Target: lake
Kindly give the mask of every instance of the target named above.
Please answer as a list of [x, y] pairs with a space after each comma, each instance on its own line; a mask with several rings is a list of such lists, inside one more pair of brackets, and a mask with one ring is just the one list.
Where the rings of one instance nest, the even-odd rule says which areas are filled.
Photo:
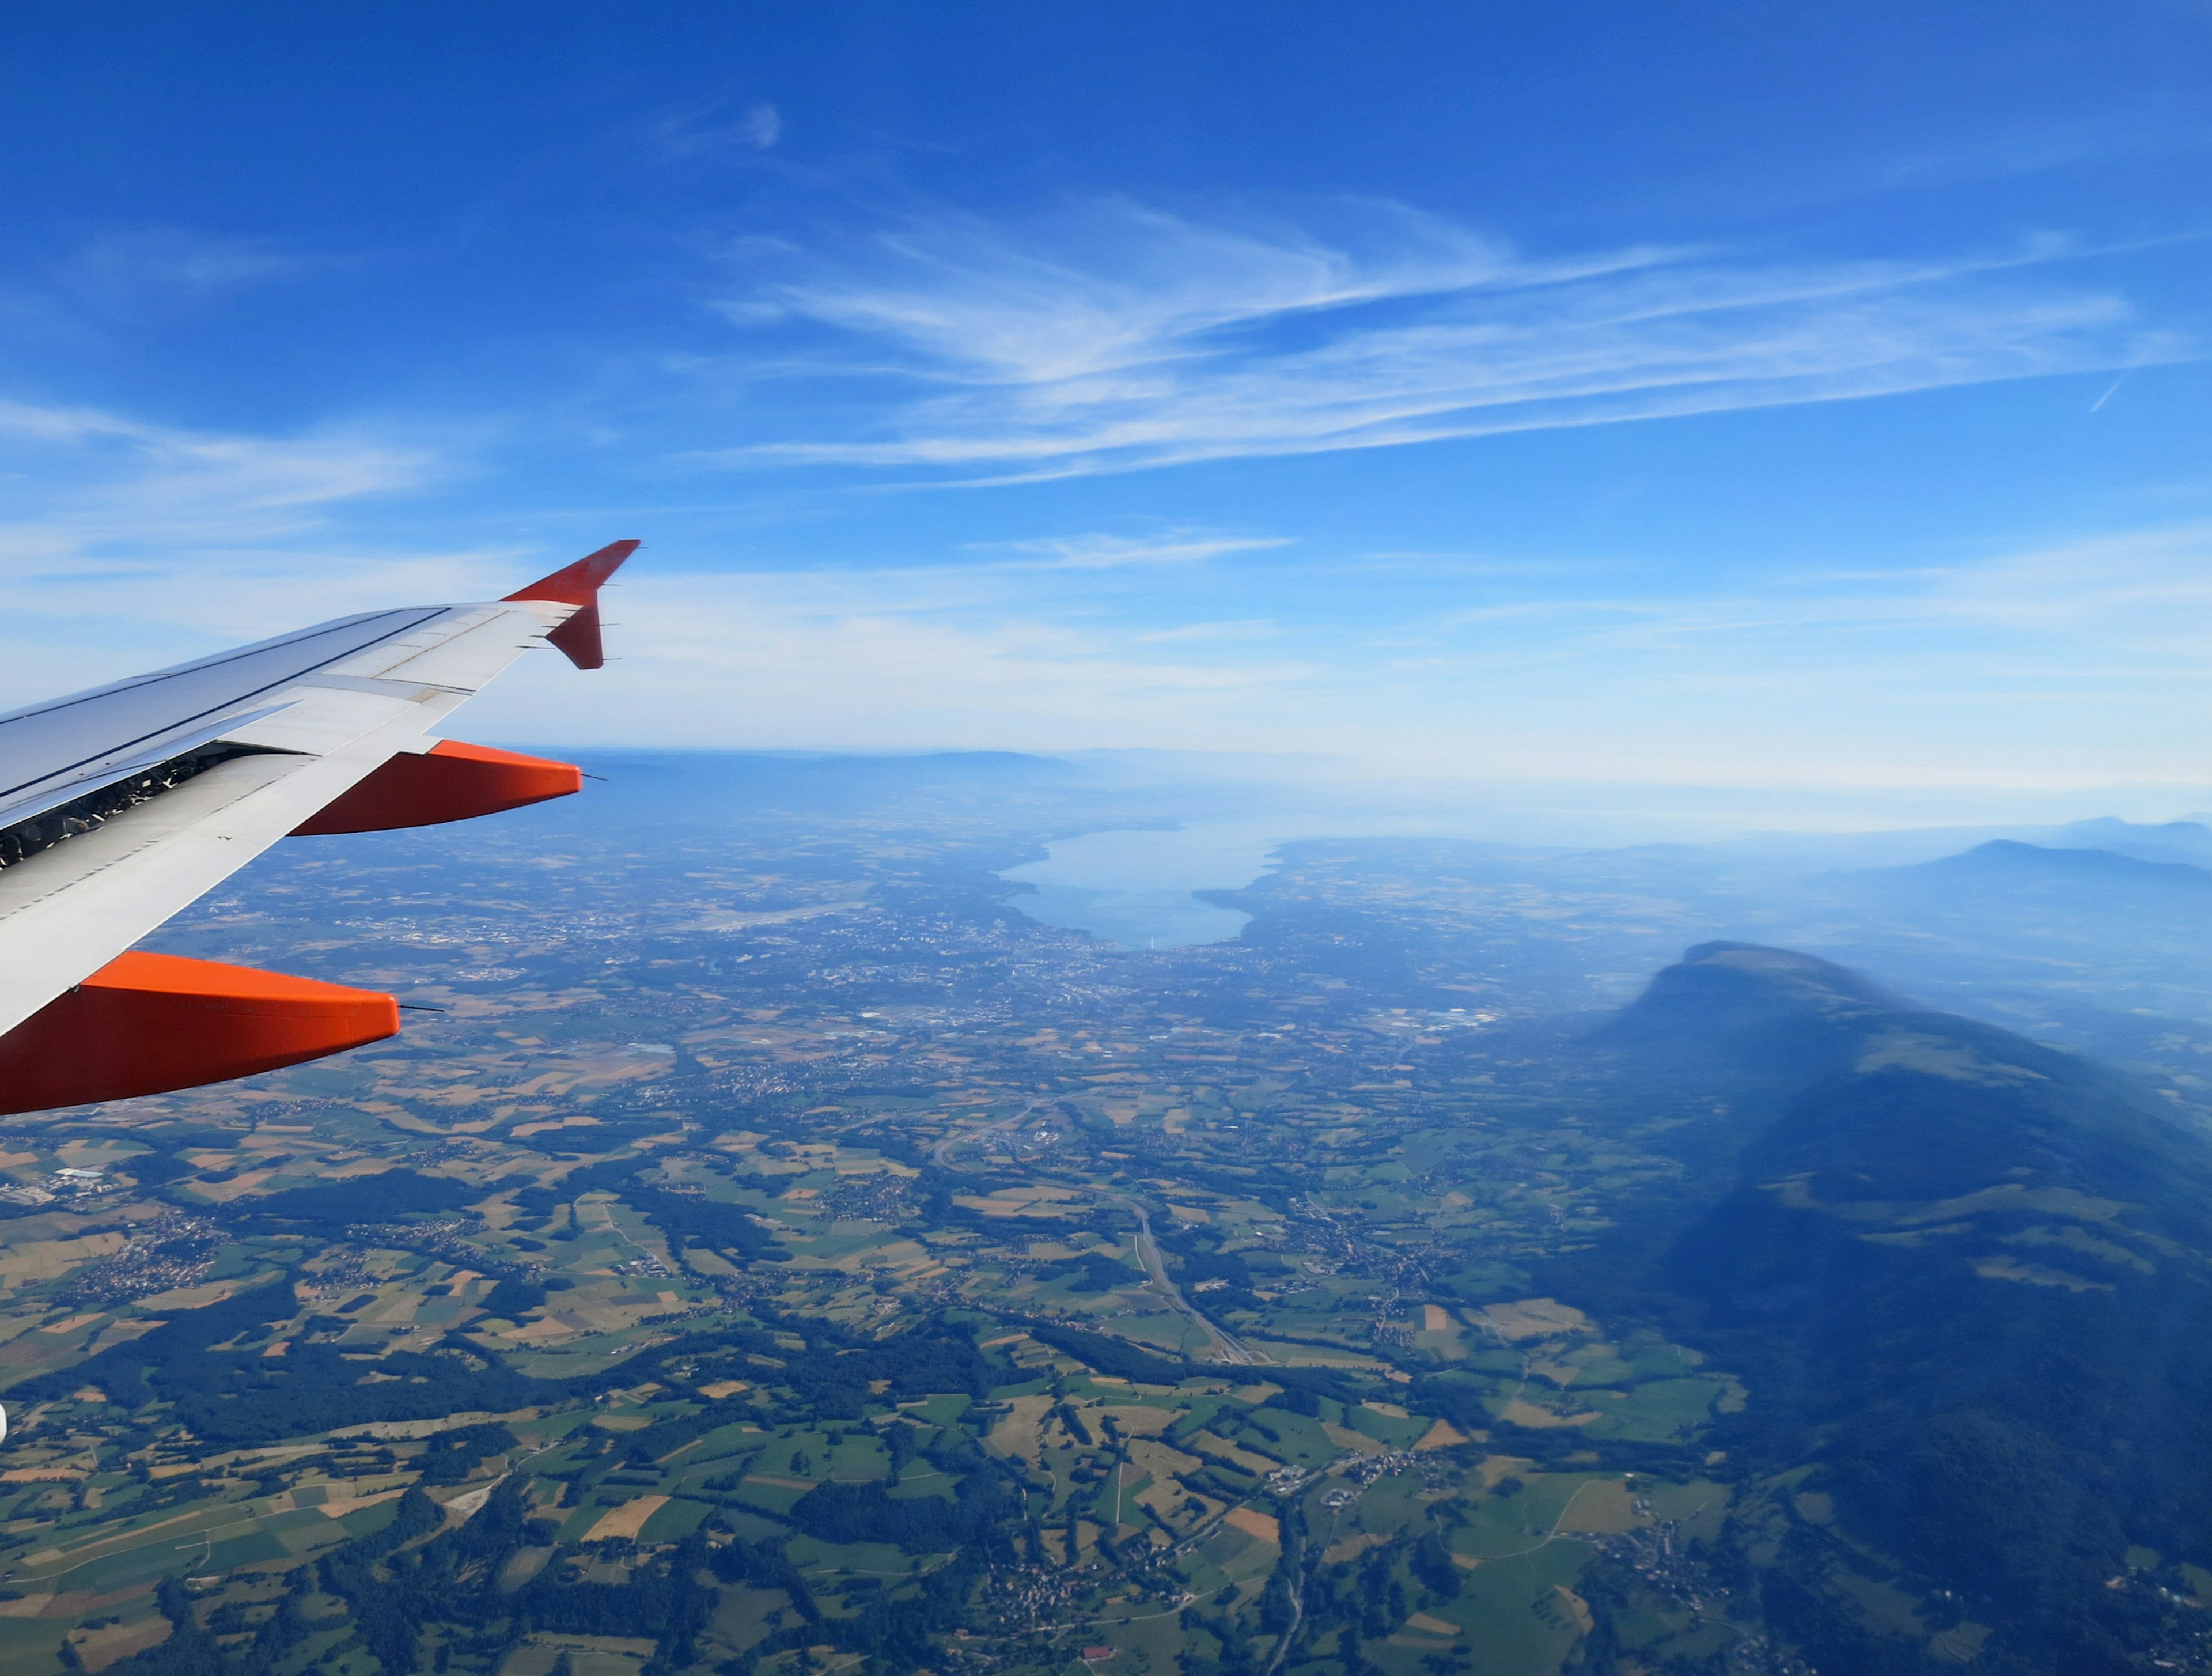
[[1251, 916], [1200, 901], [1192, 893], [1203, 889], [1237, 889], [1249, 885], [1268, 868], [1272, 850], [1300, 832], [1279, 822], [1266, 823], [1196, 823], [1174, 831], [1107, 831], [1054, 843], [1046, 859], [1011, 868], [1000, 876], [1036, 887], [1011, 899], [1020, 912], [1042, 923], [1078, 929], [1128, 948], [1161, 948], [1221, 942], [1234, 939]]

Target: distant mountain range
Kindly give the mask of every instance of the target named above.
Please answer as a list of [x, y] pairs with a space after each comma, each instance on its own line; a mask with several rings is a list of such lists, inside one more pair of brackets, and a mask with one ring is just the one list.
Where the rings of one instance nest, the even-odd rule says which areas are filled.
[[[1804, 954], [1739, 943], [1694, 948], [1596, 1036], [1631, 1101], [1659, 1087], [1703, 1116], [1680, 1127], [1679, 1149], [1710, 1176], [1703, 1191], [1671, 1189], [1624, 1217], [1616, 1240], [1586, 1257], [1581, 1282], [1654, 1300], [1754, 1395], [1724, 1442], [1764, 1490], [1741, 1514], [1738, 1538], [1759, 1568], [1766, 1613], [1826, 1671], [1915, 1671], [1972, 1656], [1981, 1670], [2084, 1673], [2147, 1669], [2202, 1635], [2204, 1612], [2176, 1607], [2212, 1553], [2212, 1140], [2130, 1076], [1992, 1027], [1923, 1009], [1843, 968]], [[1988, 876], [2168, 878], [2201, 869], [1996, 843], [1920, 871]]]
[[2191, 820], [2156, 825], [2138, 825], [2109, 816], [2067, 825], [2050, 835], [2050, 842], [2060, 847], [2100, 849], [2154, 862], [2187, 862], [2212, 867], [2212, 826]]
[[1984, 843], [1959, 855], [1900, 868], [1882, 870], [1897, 881], [1923, 881], [1937, 887], [1995, 886], [2012, 890], [2087, 888], [2106, 893], [2117, 889], [2160, 893], [2212, 892], [2212, 870], [2193, 862], [2149, 859], [2141, 855], [2107, 849], [2046, 847], [2008, 839]]
[[[1776, 893], [1765, 911], [1744, 914], [1727, 930], [1759, 941], [1808, 947], [1980, 1016], [2065, 1031], [2068, 1041], [2142, 1062], [2150, 1041], [2191, 1021], [2212, 1021], [2212, 868], [2112, 850], [1994, 839], [1951, 855], [1905, 866], [1826, 874]], [[2134, 1029], [2112, 1030], [2132, 1019], [2148, 1028], [2156, 1018], [2169, 1021], [2140, 1042]]]

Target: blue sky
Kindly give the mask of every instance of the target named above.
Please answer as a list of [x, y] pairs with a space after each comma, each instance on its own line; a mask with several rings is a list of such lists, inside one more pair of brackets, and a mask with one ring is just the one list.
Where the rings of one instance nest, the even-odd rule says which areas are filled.
[[2206, 454], [2212, 15], [2199, 3], [1868, 5], [726, 4], [314, 7], [210, 3], [19, 9], [0, 75], [0, 554], [15, 607], [0, 630], [0, 700], [19, 702], [349, 608], [491, 593], [618, 535], [648, 542], [612, 615], [623, 661], [588, 683], [551, 666], [520, 672], [469, 714], [486, 738], [811, 748], [1161, 748], [1316, 753], [1394, 776], [1796, 789], [1826, 797], [2017, 798], [2156, 814], [2211, 801], [2212, 473]]

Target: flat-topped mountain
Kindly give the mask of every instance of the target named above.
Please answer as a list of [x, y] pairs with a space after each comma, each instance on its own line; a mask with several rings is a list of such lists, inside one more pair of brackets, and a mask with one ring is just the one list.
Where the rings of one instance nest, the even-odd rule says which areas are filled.
[[1777, 1526], [1767, 1608], [1821, 1669], [1906, 1669], [1960, 1622], [1989, 1631], [1982, 1668], [2072, 1672], [2146, 1668], [2144, 1649], [2172, 1645], [2150, 1573], [2185, 1589], [2177, 1563], [2212, 1567], [2212, 1140], [2129, 1076], [1982, 1023], [1923, 1010], [1832, 963], [1782, 950], [1717, 942], [1692, 949], [1598, 1037], [1629, 1076], [1713, 1090], [1716, 1126], [1734, 1147], [1733, 1180], [1688, 1222], [1646, 1243], [1647, 1280], [1694, 1313], [1698, 1342], [1744, 1377], [1752, 1394], [1733, 1446], [1794, 1496]]

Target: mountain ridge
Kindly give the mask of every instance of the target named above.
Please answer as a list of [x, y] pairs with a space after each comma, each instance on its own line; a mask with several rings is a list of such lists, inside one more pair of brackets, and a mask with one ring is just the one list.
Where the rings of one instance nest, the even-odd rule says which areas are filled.
[[1832, 1525], [1777, 1514], [1769, 1616], [1824, 1652], [1821, 1668], [1909, 1668], [1912, 1639], [1855, 1621], [1849, 1583], [1871, 1576], [1913, 1597], [1928, 1637], [1963, 1613], [1990, 1629], [1988, 1669], [2027, 1671], [2135, 1671], [2155, 1599], [2125, 1586], [2130, 1551], [2155, 1550], [2165, 1564], [2212, 1561], [2212, 1141], [2127, 1075], [1978, 1022], [1930, 1011], [1816, 956], [1737, 942], [1695, 947], [1592, 1039], [1634, 1086], [1665, 1076], [1688, 1096], [1714, 1096], [1707, 1128], [1733, 1148], [1733, 1179], [1679, 1221], [1645, 1228], [1635, 1283], [1672, 1300], [1691, 1342], [1746, 1379], [1753, 1400], [1716, 1438], [1753, 1473], [1788, 1478], [1833, 1505]]
[[2045, 846], [2009, 839], [1994, 839], [1951, 856], [1886, 871], [1892, 875], [1948, 883], [1960, 880], [2017, 884], [2021, 881], [2097, 881], [2193, 891], [2212, 890], [2212, 870], [2191, 862], [2155, 860], [2105, 848]]

